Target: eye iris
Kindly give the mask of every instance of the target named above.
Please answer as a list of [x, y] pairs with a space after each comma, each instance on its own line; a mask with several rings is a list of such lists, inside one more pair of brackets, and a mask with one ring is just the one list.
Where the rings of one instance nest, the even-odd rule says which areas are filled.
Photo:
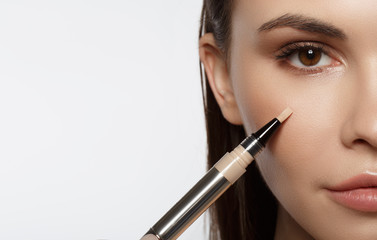
[[299, 58], [300, 62], [306, 66], [311, 66], [315, 65], [320, 61], [321, 57], [321, 51], [317, 49], [307, 48], [306, 48], [299, 51]]

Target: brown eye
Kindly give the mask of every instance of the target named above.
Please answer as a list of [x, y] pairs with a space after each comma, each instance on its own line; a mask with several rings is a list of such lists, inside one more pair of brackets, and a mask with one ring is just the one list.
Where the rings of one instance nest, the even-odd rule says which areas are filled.
[[314, 69], [318, 70], [326, 68], [340, 64], [340, 62], [336, 59], [327, 54], [327, 52], [331, 52], [331, 48], [324, 45], [320, 43], [301, 42], [297, 43], [293, 43], [289, 45], [284, 46], [279, 49], [279, 54], [275, 55], [276, 58], [279, 62], [286, 63], [295, 68], [301, 70], [305, 69], [313, 71]]
[[321, 50], [313, 48], [302, 48], [302, 49], [298, 51], [298, 56], [299, 60], [303, 65], [308, 66], [313, 66], [317, 64], [320, 61], [322, 54]]

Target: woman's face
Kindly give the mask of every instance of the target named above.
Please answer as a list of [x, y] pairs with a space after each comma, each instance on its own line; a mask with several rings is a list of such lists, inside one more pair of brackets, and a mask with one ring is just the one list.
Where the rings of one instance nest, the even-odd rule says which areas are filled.
[[[240, 0], [235, 3], [233, 11], [229, 66], [229, 74], [237, 104], [246, 130], [251, 133], [289, 106], [295, 111], [274, 137], [266, 150], [258, 159], [257, 163], [266, 182], [280, 203], [277, 232], [279, 236], [295, 233], [303, 237], [319, 239], [377, 239], [377, 188], [365, 188], [377, 185], [377, 156], [377, 27], [377, 0], [356, 1], [340, 0], [295, 1], [291, 0]], [[346, 180], [352, 183], [342, 186]], [[354, 176], [362, 176], [358, 181]]]

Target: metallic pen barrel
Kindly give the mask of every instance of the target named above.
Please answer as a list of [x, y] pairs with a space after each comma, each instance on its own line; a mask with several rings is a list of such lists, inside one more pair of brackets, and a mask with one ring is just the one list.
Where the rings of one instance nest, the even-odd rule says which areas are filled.
[[[255, 137], [251, 135], [242, 143], [246, 148], [240, 144], [238, 147], [231, 152], [224, 155], [206, 174], [191, 190], [158, 221], [150, 230], [147, 234], [153, 234], [162, 240], [169, 240], [177, 238], [214, 202], [246, 171], [246, 167], [251, 163], [254, 158], [264, 147]], [[254, 153], [252, 156], [250, 152]]]
[[[240, 177], [245, 173], [247, 167], [263, 149], [270, 138], [279, 127], [282, 121], [279, 117], [272, 120], [256, 132], [248, 137], [231, 152], [225, 154], [207, 173], [197, 184], [152, 227], [147, 234], [152, 234], [161, 240], [170, 240], [178, 238], [188, 227]], [[284, 120], [290, 115], [291, 111], [281, 115]]]
[[176, 239], [182, 233], [220, 196], [221, 196], [223, 192], [227, 190], [231, 184], [215, 167], [212, 167], [202, 179], [175, 205], [154, 225], [148, 233], [156, 235], [159, 239], [164, 240]]

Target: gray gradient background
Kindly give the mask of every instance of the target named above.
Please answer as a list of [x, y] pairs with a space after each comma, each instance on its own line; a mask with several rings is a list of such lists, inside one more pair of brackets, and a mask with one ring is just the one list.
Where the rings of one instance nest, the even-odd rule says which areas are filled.
[[[137, 239], [175, 203], [205, 173], [205, 131], [202, 109], [197, 47], [197, 36], [201, 4], [200, 0], [128, 1], [116, 0], [14, 1], [6, 0], [0, 2], [0, 232], [0, 239], [15, 240], [61, 240]], [[204, 239], [204, 224], [201, 218], [180, 239]]]

